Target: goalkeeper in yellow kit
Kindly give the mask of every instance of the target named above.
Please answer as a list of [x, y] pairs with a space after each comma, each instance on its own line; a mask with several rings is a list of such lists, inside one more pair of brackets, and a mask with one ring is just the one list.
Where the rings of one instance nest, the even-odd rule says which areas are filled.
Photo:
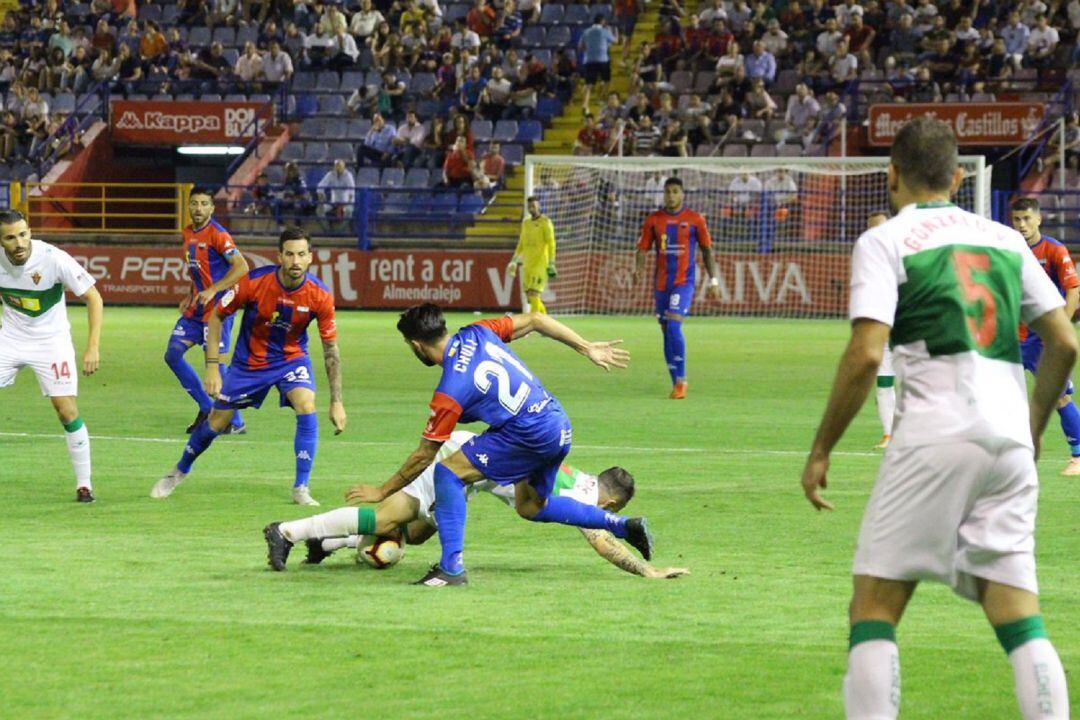
[[534, 196], [530, 196], [527, 200], [528, 217], [523, 219], [519, 241], [507, 270], [509, 276], [513, 277], [519, 262], [523, 265], [522, 285], [528, 299], [530, 312], [546, 314], [546, 308], [541, 299], [541, 295], [549, 278], [555, 278], [557, 274], [555, 266], [555, 240], [552, 222], [547, 216], [541, 214], [539, 200]]

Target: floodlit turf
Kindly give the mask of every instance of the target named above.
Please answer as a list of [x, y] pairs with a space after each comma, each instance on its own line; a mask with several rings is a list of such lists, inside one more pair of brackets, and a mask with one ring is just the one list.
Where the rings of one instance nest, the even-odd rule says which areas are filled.
[[[161, 359], [175, 316], [168, 310], [109, 308], [106, 317], [101, 372], [82, 381], [80, 405], [93, 439], [97, 504], [78, 506], [60, 428], [28, 370], [0, 396], [0, 649], [0, 716], [14, 718], [590, 718], [835, 718], [841, 716], [850, 561], [858, 523], [879, 459], [870, 449], [880, 434], [871, 401], [834, 457], [829, 491], [838, 511], [817, 515], [800, 495], [799, 473], [847, 331], [844, 323], [696, 319], [686, 324], [691, 395], [686, 402], [670, 402], [656, 323], [644, 318], [572, 318], [570, 324], [590, 338], [623, 337], [634, 356], [631, 370], [606, 375], [567, 349], [537, 337], [521, 341], [516, 349], [565, 405], [575, 425], [573, 463], [595, 473], [616, 462], [636, 474], [639, 491], [629, 510], [648, 516], [658, 539], [657, 564], [690, 566], [693, 575], [676, 581], [649, 581], [624, 574], [598, 558], [573, 528], [529, 524], [489, 497], [471, 503], [466, 552], [472, 586], [439, 590], [409, 586], [438, 555], [437, 543], [410, 549], [400, 566], [383, 572], [357, 567], [345, 553], [318, 567], [303, 567], [298, 547], [285, 574], [266, 571], [262, 526], [311, 513], [290, 504], [293, 414], [273, 403], [247, 414], [248, 436], [220, 438], [171, 499], [152, 502], [149, 487], [178, 459], [194, 408]], [[383, 481], [415, 446], [438, 374], [416, 362], [395, 332], [393, 314], [343, 313], [339, 318], [349, 426], [335, 438], [326, 417], [326, 384], [316, 348], [321, 434], [311, 491], [329, 509], [351, 483]], [[898, 633], [903, 661], [903, 718], [1016, 718], [1010, 667], [977, 608], [937, 586], [919, 590]], [[1073, 706], [1080, 705], [1080, 604], [1076, 603], [1080, 480], [1057, 477], [1065, 458], [1056, 421], [1047, 435], [1037, 553], [1047, 626], [1072, 676]], [[85, 338], [83, 308], [72, 308], [76, 345]]]

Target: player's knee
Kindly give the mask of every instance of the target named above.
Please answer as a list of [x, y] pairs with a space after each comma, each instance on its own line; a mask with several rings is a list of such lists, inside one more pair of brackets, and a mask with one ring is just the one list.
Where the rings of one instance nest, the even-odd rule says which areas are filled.
[[79, 413], [77, 405], [74, 398], [66, 397], [60, 398], [53, 398], [52, 403], [58, 419], [61, 423], [66, 425], [79, 417]]
[[1071, 394], [1067, 394], [1059, 397], [1057, 406], [1059, 409], [1064, 408], [1070, 404], [1073, 399]]
[[518, 515], [522, 518], [528, 520], [533, 520], [538, 513], [543, 509], [543, 503], [531, 499], [519, 502], [515, 504], [515, 508]]
[[174, 367], [183, 360], [183, 357], [187, 348], [180, 343], [170, 343], [167, 348], [164, 355], [164, 360], [169, 367]]
[[314, 398], [302, 398], [292, 402], [292, 404], [297, 416], [313, 414], [317, 411]]

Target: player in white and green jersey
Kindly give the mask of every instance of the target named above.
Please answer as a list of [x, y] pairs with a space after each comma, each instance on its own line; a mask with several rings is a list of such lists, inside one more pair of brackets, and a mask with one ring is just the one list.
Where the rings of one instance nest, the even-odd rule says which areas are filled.
[[63, 427], [76, 478], [76, 499], [80, 502], [93, 502], [89, 435], [77, 407], [78, 372], [64, 297], [66, 289], [86, 302], [88, 317], [88, 338], [81, 369], [88, 376], [99, 368], [99, 344], [102, 315], [102, 300], [89, 274], [65, 251], [33, 238], [28, 224], [20, 211], [0, 211], [0, 300], [3, 306], [2, 323], [0, 327], [0, 388], [13, 384], [17, 373], [22, 367], [31, 367], [44, 395], [49, 397]]
[[[883, 351], [882, 361], [877, 371], [875, 399], [876, 406], [883, 433], [880, 441], [875, 445], [873, 449], [882, 450], [888, 446], [891, 438], [893, 419], [896, 404], [895, 389], [895, 377], [892, 365], [892, 354], [887, 344]], [[867, 219], [867, 225], [868, 229], [879, 226], [888, 220], [889, 214], [883, 211], [879, 211], [870, 214]]]
[[[430, 466], [413, 482], [373, 507], [346, 507], [297, 521], [274, 523], [263, 529], [268, 545], [268, 562], [274, 570], [284, 570], [289, 550], [295, 542], [306, 542], [308, 563], [317, 564], [334, 551], [346, 547], [356, 547], [365, 535], [400, 538], [403, 534], [408, 544], [422, 544], [436, 532], [434, 468], [443, 459], [451, 455], [476, 434], [458, 429], [443, 445]], [[564, 464], [557, 476], [553, 493], [616, 512], [625, 506], [634, 494], [634, 478], [622, 468], [614, 467], [594, 476]], [[689, 572], [686, 568], [657, 568], [634, 556], [608, 531], [579, 528], [589, 543], [601, 557], [627, 572], [649, 578], [674, 578]], [[510, 506], [514, 505], [514, 489], [485, 480], [468, 486], [467, 498], [487, 492]]]
[[[919, 580], [946, 583], [962, 596], [980, 603], [1013, 667], [1017, 697], [1023, 718], [1064, 720], [1070, 717], [1065, 675], [1040, 614], [1034, 554], [1034, 530], [1038, 489], [1035, 461], [1039, 441], [1077, 355], [1077, 340], [1058, 293], [1017, 231], [962, 210], [948, 201], [964, 177], [957, 165], [957, 143], [950, 126], [929, 117], [919, 117], [901, 128], [891, 149], [887, 183], [895, 216], [859, 238], [852, 260], [850, 316], [853, 330], [801, 479], [805, 495], [817, 510], [833, 508], [818, 492], [825, 487], [830, 453], [868, 395], [887, 338], [893, 350], [894, 367], [900, 387], [893, 431], [862, 521], [855, 554], [848, 669], [843, 683], [847, 718], [886, 720], [898, 717], [900, 692], [900, 661], [894, 631]], [[1046, 344], [1029, 410], [1017, 329], [1020, 320], [1034, 327]]]

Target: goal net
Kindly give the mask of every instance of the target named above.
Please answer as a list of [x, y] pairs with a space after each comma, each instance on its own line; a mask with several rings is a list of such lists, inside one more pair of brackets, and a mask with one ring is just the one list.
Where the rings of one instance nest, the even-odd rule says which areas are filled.
[[[887, 158], [606, 158], [530, 155], [525, 160], [525, 196], [536, 195], [555, 228], [558, 274], [543, 298], [551, 311], [562, 313], [653, 314], [652, 286], [647, 279], [635, 288], [632, 281], [635, 248], [645, 216], [662, 206], [664, 179], [674, 176], [683, 180], [686, 205], [704, 216], [711, 232], [721, 285], [719, 301], [707, 297], [704, 264], [697, 257], [697, 293], [691, 311], [697, 315], [749, 315], [779, 317], [844, 317], [847, 310], [850, 253], [870, 214], [889, 210], [886, 182]], [[954, 200], [959, 207], [990, 217], [990, 171], [981, 155], [960, 158], [966, 176]], [[652, 279], [651, 253], [645, 278]]]

